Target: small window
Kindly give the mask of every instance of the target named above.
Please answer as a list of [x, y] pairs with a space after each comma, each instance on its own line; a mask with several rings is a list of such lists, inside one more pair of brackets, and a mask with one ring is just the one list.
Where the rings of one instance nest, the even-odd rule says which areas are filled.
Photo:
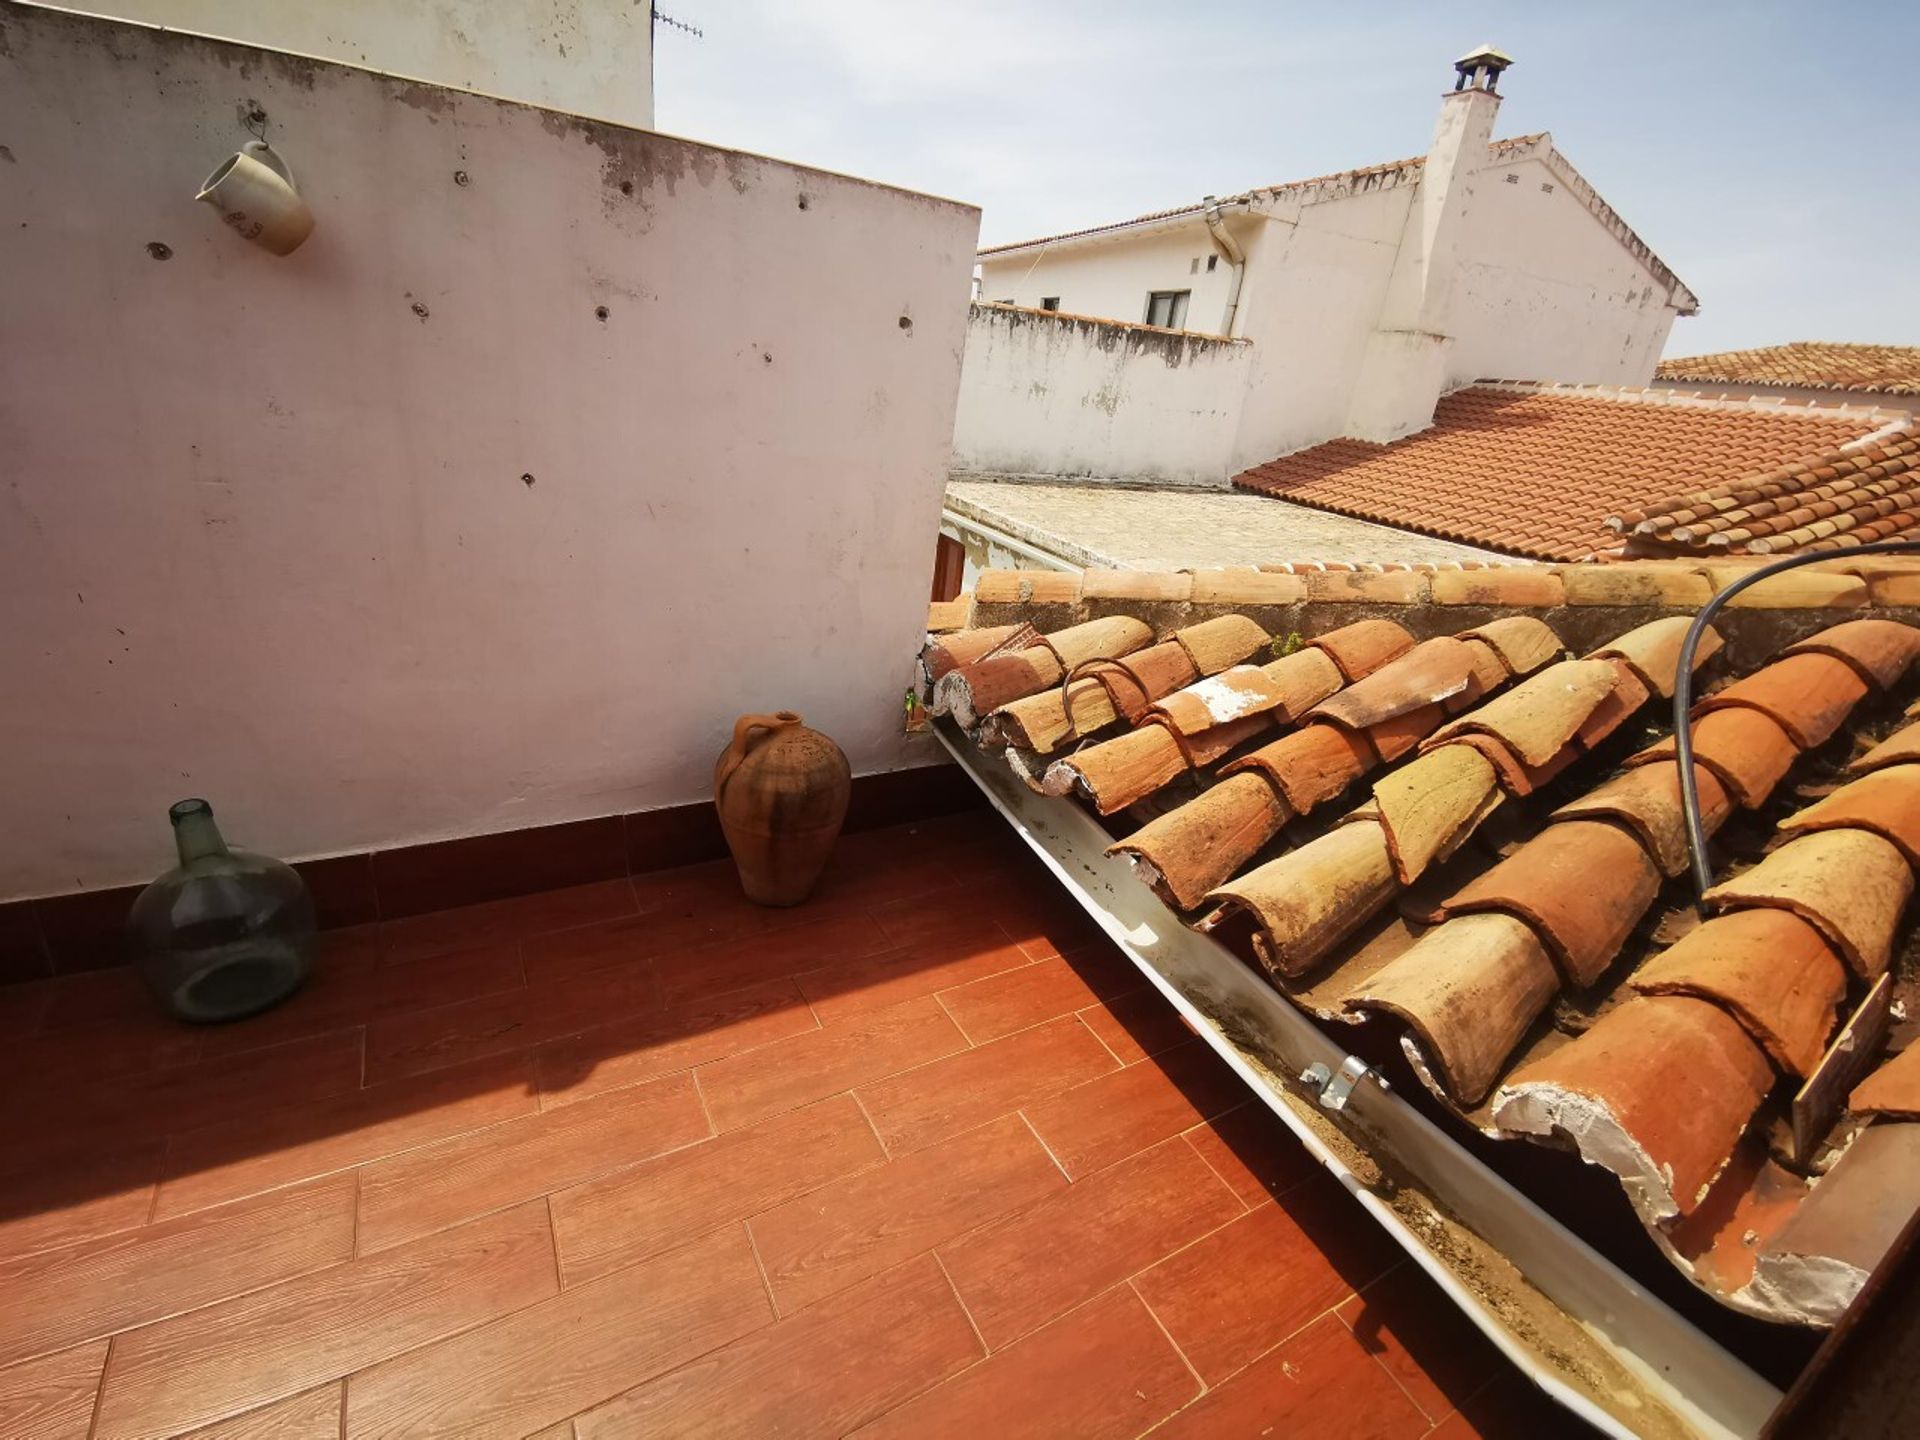
[[1060, 297], [1055, 296], [1051, 297], [1043, 297], [1040, 301], [1040, 308], [1044, 311], [1058, 311], [1060, 306]]
[[1206, 266], [1207, 273], [1213, 273], [1216, 269], [1219, 257], [1218, 255], [1211, 255], [1207, 257]]
[[1003, 298], [992, 303], [1011, 306], [1018, 303], [1013, 297]]
[[1199, 257], [1194, 257], [1190, 264], [1190, 275], [1199, 273], [1201, 261]]
[[1148, 298], [1144, 323], [1170, 329], [1183, 328], [1191, 291], [1173, 291], [1151, 292]]

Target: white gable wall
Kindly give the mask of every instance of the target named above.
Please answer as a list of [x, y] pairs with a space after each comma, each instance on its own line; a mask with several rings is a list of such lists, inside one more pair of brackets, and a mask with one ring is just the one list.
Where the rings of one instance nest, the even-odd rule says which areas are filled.
[[[1144, 321], [1148, 296], [1153, 291], [1190, 290], [1192, 294], [1184, 328], [1207, 334], [1220, 334], [1231, 278], [1231, 266], [1223, 257], [1212, 273], [1206, 272], [1206, 257], [1215, 253], [1204, 222], [1196, 219], [1176, 229], [1135, 234], [1098, 242], [982, 260], [980, 300], [1039, 308], [1042, 298], [1058, 296], [1062, 312], [1137, 324]], [[1244, 216], [1229, 219], [1238, 236], [1248, 224]]]
[[1675, 316], [1665, 287], [1540, 159], [1529, 159], [1481, 174], [1460, 252], [1460, 268], [1451, 303], [1450, 330], [1455, 339], [1447, 361], [1450, 388], [1484, 378], [1549, 380], [1568, 383], [1649, 384]]

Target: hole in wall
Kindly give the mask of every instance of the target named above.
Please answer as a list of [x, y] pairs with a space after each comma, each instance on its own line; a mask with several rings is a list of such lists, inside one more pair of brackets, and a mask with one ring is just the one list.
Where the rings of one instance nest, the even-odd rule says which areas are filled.
[[523, 485], [531, 488], [536, 482], [535, 476], [530, 472], [523, 472], [520, 478]]
[[412, 312], [419, 318], [423, 320], [427, 319], [430, 313], [429, 309], [423, 302], [414, 301], [410, 307]]
[[462, 187], [467, 187], [470, 183], [470, 175], [463, 169], [458, 169], [453, 174], [453, 178], [455, 185]]
[[610, 314], [610, 308], [604, 305], [596, 306], [594, 313], [597, 319], [603, 322], [608, 321]]
[[802, 193], [797, 200], [797, 208], [802, 211], [807, 211], [810, 207], [810, 197]]
[[913, 326], [913, 322], [909, 316], [903, 315], [898, 318], [898, 327], [904, 332], [911, 333]]
[[171, 258], [174, 252], [171, 247], [162, 242], [153, 241], [147, 243], [145, 247], [148, 253], [153, 259], [163, 261]]
[[623, 195], [633, 195], [634, 187], [632, 180], [625, 180], [620, 183], [620, 190]]
[[764, 363], [770, 365], [773, 363], [773, 358], [770, 352], [763, 352], [762, 357]]

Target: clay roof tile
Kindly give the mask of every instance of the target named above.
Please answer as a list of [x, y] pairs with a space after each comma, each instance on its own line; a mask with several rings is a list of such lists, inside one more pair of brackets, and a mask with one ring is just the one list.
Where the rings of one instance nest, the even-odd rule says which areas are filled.
[[1848, 1109], [1856, 1114], [1888, 1115], [1910, 1120], [1920, 1119], [1920, 1044], [1909, 1044], [1902, 1052], [1879, 1066], [1850, 1093]]
[[1426, 744], [1429, 749], [1468, 733], [1490, 734], [1505, 743], [1518, 758], [1530, 766], [1544, 766], [1573, 739], [1583, 723], [1619, 684], [1619, 674], [1608, 661], [1565, 660], [1538, 673], [1464, 717], [1441, 728]]
[[[1697, 765], [1710, 769], [1744, 808], [1761, 806], [1800, 754], [1791, 737], [1775, 721], [1757, 710], [1734, 707], [1705, 714], [1693, 722], [1691, 736]], [[1670, 736], [1629, 758], [1625, 765], [1634, 766], [1674, 762], [1675, 740]]]
[[1913, 887], [1913, 874], [1898, 848], [1879, 836], [1860, 829], [1840, 829], [1801, 835], [1769, 854], [1751, 869], [1710, 889], [1705, 898], [1720, 910], [1762, 906], [1786, 909], [1810, 922], [1837, 947], [1855, 974], [1870, 981], [1887, 969], [1896, 925]]
[[[1850, 763], [1848, 769], [1858, 774], [1892, 766], [1920, 762], [1920, 721], [1899, 729]], [[1909, 709], [1908, 714], [1915, 714], [1917, 709]]]
[[1846, 622], [1821, 631], [1787, 648], [1786, 655], [1814, 652], [1836, 657], [1851, 666], [1866, 682], [1884, 690], [1896, 684], [1916, 658], [1920, 658], [1920, 628], [1887, 619], [1869, 618]]
[[[1690, 617], [1678, 616], [1656, 620], [1631, 630], [1593, 653], [1589, 658], [1617, 657], [1624, 660], [1656, 694], [1669, 700], [1673, 695], [1681, 647], [1691, 623]], [[1710, 625], [1703, 633], [1694, 653], [1693, 666], [1696, 671], [1707, 663], [1722, 646], [1721, 637]]]
[[1432, 751], [1375, 783], [1370, 807], [1386, 834], [1397, 880], [1403, 885], [1411, 884], [1435, 862], [1447, 858], [1503, 799], [1494, 766], [1474, 748], [1457, 744]]
[[1829, 739], [1867, 692], [1867, 684], [1850, 664], [1823, 653], [1791, 653], [1709, 696], [1695, 707], [1696, 718], [1729, 707], [1753, 708], [1777, 722], [1803, 751]]
[[1350, 682], [1360, 679], [1413, 648], [1415, 641], [1406, 629], [1394, 622], [1381, 619], [1371, 619], [1352, 623], [1310, 640], [1306, 644], [1329, 654]]
[[1330, 721], [1352, 730], [1361, 730], [1464, 693], [1474, 680], [1474, 656], [1465, 641], [1441, 636], [1421, 643], [1313, 707], [1308, 717]]
[[1920, 868], [1920, 763], [1876, 769], [1780, 822], [1779, 829], [1788, 834], [1845, 828], [1869, 831], [1895, 844], [1911, 867]]
[[1254, 950], [1268, 970], [1297, 976], [1314, 966], [1386, 903], [1396, 887], [1383, 830], [1378, 824], [1358, 823], [1342, 826], [1217, 888], [1210, 896], [1228, 911], [1243, 910], [1255, 922]]
[[1562, 654], [1561, 642], [1553, 630], [1537, 617], [1526, 615], [1511, 615], [1494, 619], [1460, 634], [1462, 640], [1483, 640], [1498, 653], [1511, 675], [1516, 677], [1529, 674]]
[[[1677, 762], [1633, 767], [1553, 812], [1555, 819], [1613, 819], [1632, 831], [1664, 874], [1676, 878], [1688, 869], [1689, 857]], [[1732, 802], [1711, 769], [1696, 762], [1695, 772], [1703, 829], [1711, 837], [1731, 812]]]

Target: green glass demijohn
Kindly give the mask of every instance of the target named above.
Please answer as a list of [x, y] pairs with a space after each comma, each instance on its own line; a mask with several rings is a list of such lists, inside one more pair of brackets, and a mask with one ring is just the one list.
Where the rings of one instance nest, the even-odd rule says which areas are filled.
[[311, 968], [317, 941], [312, 898], [298, 873], [279, 860], [227, 847], [216, 825], [210, 805], [203, 798], [176, 802], [170, 810], [180, 864], [152, 882], [136, 900], [127, 921], [135, 967], [146, 985], [176, 1018], [198, 1022], [234, 1021], [267, 1009], [298, 990]]

